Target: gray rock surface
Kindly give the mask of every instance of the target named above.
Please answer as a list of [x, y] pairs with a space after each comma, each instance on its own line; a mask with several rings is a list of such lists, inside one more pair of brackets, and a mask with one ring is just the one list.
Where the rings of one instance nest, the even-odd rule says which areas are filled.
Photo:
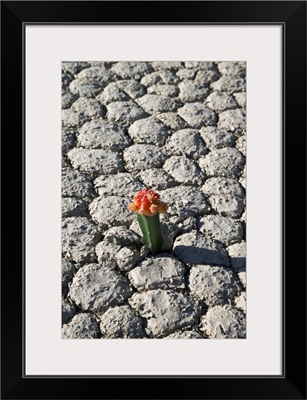
[[247, 284], [246, 268], [241, 268], [238, 272], [238, 276], [243, 287], [246, 288]]
[[117, 254], [121, 248], [121, 246], [116, 244], [103, 241], [97, 244], [95, 248], [98, 263], [102, 263], [113, 269], [117, 267], [115, 260], [115, 258]]
[[164, 339], [204, 339], [205, 337], [195, 330], [187, 330], [183, 331], [178, 331], [171, 334], [165, 337]]
[[246, 75], [246, 62], [233, 62], [226, 61], [222, 62], [218, 62], [218, 70], [223, 74], [227, 76], [232, 76], [232, 75], [245, 77]]
[[193, 265], [204, 264], [220, 266], [230, 266], [228, 255], [223, 245], [222, 244], [207, 237], [200, 233], [190, 232], [177, 237], [174, 243], [173, 252], [176, 257], [187, 265], [191, 266]]
[[235, 304], [237, 308], [241, 310], [246, 313], [246, 308], [247, 310], [246, 303], [246, 292], [244, 291], [242, 291], [240, 295], [241, 296], [236, 297], [234, 301]]
[[82, 126], [82, 125], [90, 119], [82, 113], [73, 111], [72, 109], [63, 109], [61, 114], [62, 120], [62, 124], [64, 127], [77, 129], [78, 128]]
[[244, 190], [237, 180], [230, 178], [215, 177], [213, 178], [207, 179], [205, 183], [202, 188], [203, 192], [208, 196], [214, 195], [229, 196], [235, 196], [241, 198], [245, 198], [245, 194]]
[[178, 109], [179, 116], [183, 118], [188, 124], [192, 128], [198, 129], [204, 126], [209, 126], [216, 125], [217, 120], [215, 112], [201, 103], [195, 102], [193, 103], [187, 103], [182, 107]]
[[73, 279], [68, 296], [79, 307], [84, 311], [90, 311], [98, 313], [105, 311], [110, 307], [119, 305], [125, 302], [133, 293], [130, 283], [125, 277], [118, 272], [107, 267], [102, 264], [89, 264], [79, 269]]
[[230, 258], [232, 268], [236, 270], [247, 267], [246, 266], [246, 244], [243, 240], [242, 242], [233, 244], [227, 248], [228, 253]]
[[68, 322], [75, 314], [76, 313], [76, 309], [73, 304], [71, 304], [67, 299], [63, 299], [62, 297], [62, 326]]
[[215, 127], [204, 127], [200, 129], [200, 134], [207, 148], [211, 150], [212, 151], [216, 149], [218, 149], [226, 147], [234, 147], [235, 143], [235, 139], [234, 135], [230, 132], [224, 131], [219, 129]]
[[185, 128], [188, 126], [186, 122], [177, 114], [172, 112], [167, 112], [160, 114], [156, 115], [156, 118], [163, 122], [165, 125], [174, 130], [177, 130]]
[[110, 196], [106, 197], [98, 197], [91, 203], [89, 207], [89, 211], [93, 220], [99, 227], [103, 229], [107, 229], [113, 226], [121, 226], [123, 225], [129, 227], [129, 226], [134, 218], [134, 215], [129, 211], [128, 207], [130, 203], [128, 199], [122, 197], [114, 196]]
[[195, 163], [191, 160], [185, 156], [172, 156], [167, 159], [163, 167], [167, 173], [168, 173], [178, 182], [183, 184], [200, 186], [204, 180], [204, 176]]
[[206, 99], [205, 104], [210, 108], [215, 111], [219, 112], [231, 109], [235, 109], [238, 105], [234, 97], [228, 93], [212, 92]]
[[81, 71], [82, 70], [89, 67], [90, 66], [88, 62], [74, 62], [68, 61], [70, 62], [62, 62], [62, 70], [71, 74], [71, 75], [75, 75]]
[[161, 337], [172, 333], [181, 328], [193, 326], [198, 320], [200, 313], [200, 307], [197, 302], [183, 294], [170, 290], [164, 290], [158, 289], [140, 293], [136, 293], [128, 300], [130, 305], [140, 313], [142, 317], [147, 319], [147, 326], [151, 333], [152, 337]]
[[227, 305], [223, 306], [218, 305], [208, 310], [207, 315], [202, 316], [200, 320], [200, 330], [204, 332], [209, 338], [218, 339], [235, 339], [239, 338], [243, 339], [246, 338], [246, 321], [245, 314], [238, 309]]
[[148, 94], [155, 94], [163, 96], [174, 97], [176, 97], [177, 96], [179, 91], [178, 87], [174, 85], [164, 84], [158, 84], [150, 86], [147, 90]]
[[62, 88], [62, 109], [66, 109], [71, 107], [71, 106], [77, 98], [77, 95], [76, 95], [72, 93], [68, 90], [63, 90]]
[[126, 197], [131, 197], [131, 201], [134, 194], [142, 189], [142, 185], [139, 180], [129, 173], [125, 172], [120, 172], [114, 175], [102, 175], [95, 179], [94, 184], [96, 190], [100, 196], [108, 196], [112, 195]]
[[177, 109], [181, 104], [181, 102], [176, 99], [166, 96], [159, 95], [153, 94], [146, 94], [146, 95], [142, 97], [137, 100], [138, 103], [147, 113], [155, 115], [154, 114], [166, 112], [171, 111], [176, 111]]
[[205, 144], [204, 144], [198, 131], [193, 129], [184, 129], [174, 132], [173, 134], [167, 142], [165, 147], [170, 155], [185, 155], [189, 157], [194, 159], [198, 159], [202, 155], [207, 155], [207, 150]]
[[141, 259], [139, 251], [135, 248], [131, 247], [122, 247], [118, 252], [115, 257], [119, 270], [123, 272], [127, 272], [129, 271], [136, 266], [136, 265]]
[[246, 108], [246, 93], [244, 92], [237, 92], [239, 93], [234, 93], [233, 95], [235, 98], [239, 106], [243, 108]]
[[189, 276], [189, 286], [192, 296], [202, 301], [204, 301], [207, 306], [211, 306], [227, 304], [231, 304], [232, 299], [238, 294], [240, 289], [236, 275], [232, 271], [227, 268], [207, 265], [197, 265], [192, 267]]
[[69, 88], [71, 92], [77, 95], [84, 97], [94, 97], [98, 95], [101, 91], [102, 90], [102, 86], [100, 83], [96, 82], [92, 82], [85, 78], [74, 79], [69, 85]]
[[98, 242], [101, 236], [96, 226], [85, 217], [70, 217], [62, 220], [62, 252], [63, 256], [75, 262], [79, 263], [90, 262], [95, 259], [95, 246]]
[[241, 136], [237, 139], [236, 143], [236, 147], [246, 158], [246, 136], [244, 135], [242, 136]]
[[116, 79], [116, 75], [110, 71], [108, 70], [103, 66], [96, 65], [89, 68], [83, 69], [80, 73], [79, 71], [78, 78], [81, 80], [85, 80], [92, 83], [96, 83], [104, 87], [105, 86], [110, 82]]
[[82, 112], [87, 116], [91, 118], [98, 118], [105, 115], [105, 111], [102, 107], [95, 99], [83, 97], [79, 97], [72, 105], [72, 109], [76, 112]]
[[93, 179], [101, 174], [115, 174], [119, 172], [123, 171], [123, 163], [122, 159], [120, 155], [114, 152], [106, 150], [100, 149], [91, 149], [75, 148], [69, 151], [68, 156], [70, 160], [73, 167], [79, 170], [87, 175]]
[[69, 323], [63, 325], [62, 332], [62, 339], [95, 339], [100, 337], [100, 332], [99, 327], [95, 318], [89, 314], [85, 313], [82, 313], [75, 315]]
[[244, 78], [238, 77], [234, 77], [230, 75], [225, 75], [220, 78], [220, 79], [216, 81], [211, 84], [211, 87], [214, 91], [223, 92], [233, 93], [238, 92], [244, 92], [246, 88], [246, 83]]
[[86, 210], [84, 204], [81, 200], [74, 198], [67, 197], [63, 197], [61, 207], [62, 205], [62, 218], [70, 217], [75, 216], [86, 216]]
[[159, 257], [147, 259], [141, 262], [141, 264], [128, 273], [128, 277], [133, 286], [140, 292], [155, 289], [185, 289], [185, 277], [186, 269], [183, 263], [174, 258], [161, 255]]
[[62, 292], [63, 296], [66, 296], [68, 292], [68, 285], [71, 281], [76, 271], [76, 269], [74, 265], [70, 260], [66, 258], [62, 258], [62, 263], [61, 267], [62, 273]]
[[151, 144], [135, 144], [124, 150], [123, 156], [125, 163], [125, 167], [129, 172], [134, 171], [140, 171], [144, 169], [157, 168], [161, 167], [164, 162], [166, 157], [165, 152], [160, 149], [156, 146]]
[[100, 149], [111, 150], [116, 152], [120, 151], [129, 145], [130, 143], [129, 137], [125, 133], [125, 131], [120, 127], [103, 119], [99, 119], [97, 120], [93, 120], [84, 124], [80, 130], [78, 137], [78, 142], [79, 146], [89, 149]]
[[112, 67], [112, 71], [113, 71], [119, 76], [123, 79], [141, 79], [143, 75], [147, 74], [152, 71], [152, 69], [148, 63], [144, 62], [139, 62], [121, 61], [123, 62], [118, 62], [113, 66]]
[[209, 87], [203, 84], [196, 84], [193, 82], [189, 80], [185, 80], [178, 84], [178, 86], [180, 91], [179, 96], [180, 100], [183, 102], [198, 102], [202, 101], [206, 98], [210, 91]]
[[199, 166], [206, 174], [209, 177], [213, 176], [218, 177], [238, 178], [238, 177], [243, 169], [245, 162], [245, 157], [237, 150], [233, 148], [222, 148], [211, 152], [203, 158], [199, 158]]
[[236, 221], [228, 218], [216, 215], [209, 215], [201, 218], [199, 222], [199, 230], [207, 237], [216, 240], [223, 243], [227, 246], [233, 243], [241, 241], [243, 237], [243, 230], [242, 225], [240, 221]]
[[62, 150], [64, 153], [69, 149], [75, 146], [76, 140], [76, 136], [74, 130], [71, 128], [63, 128], [62, 131]]
[[131, 124], [135, 121], [146, 117], [147, 115], [143, 109], [138, 106], [135, 102], [131, 101], [115, 101], [108, 104], [107, 107], [108, 116], [109, 120], [125, 127], [129, 126]]
[[240, 109], [234, 109], [236, 110], [231, 110], [225, 111], [219, 114], [219, 120], [218, 125], [219, 129], [233, 132], [237, 135], [241, 135], [245, 133], [246, 127], [246, 116], [245, 112]]
[[[135, 99], [142, 96], [146, 93], [146, 90], [144, 86], [140, 84], [137, 80], [129, 79], [131, 80], [118, 80], [115, 82], [111, 83], [108, 87], [109, 88], [113, 87], [118, 89], [122, 91], [124, 93], [128, 95], [128, 98]], [[122, 100], [124, 99], [119, 99]]]
[[167, 139], [169, 129], [160, 121], [152, 117], [148, 117], [150, 118], [145, 118], [137, 121], [132, 124], [129, 129], [128, 132], [130, 136], [135, 143], [139, 143], [154, 144], [159, 146], [164, 144], [166, 137]]
[[202, 215], [209, 212], [210, 208], [207, 201], [206, 197], [202, 191], [193, 187], [189, 187], [179, 186], [177, 187], [171, 188], [161, 191], [160, 192], [162, 198], [168, 205], [168, 213], [172, 215], [177, 215], [185, 219], [185, 218], [192, 217], [196, 215]]
[[238, 197], [230, 196], [217, 196], [215, 195], [210, 197], [210, 203], [212, 207], [219, 215], [234, 218], [240, 218], [241, 215], [244, 209], [244, 203], [242, 199]]
[[135, 339], [140, 338], [144, 338], [146, 335], [143, 325], [143, 321], [139, 314], [127, 305], [117, 306], [110, 308], [101, 316], [100, 323], [100, 329], [104, 338], [112, 339], [119, 338], [126, 339], [131, 338]]
[[[163, 169], [153, 168], [149, 169], [141, 170], [138, 175], [139, 180], [143, 182], [143, 183], [146, 187], [151, 188], [155, 190], [160, 190], [158, 191], [165, 189], [178, 185], [178, 182], [170, 175]], [[133, 193], [133, 191], [130, 192]], [[135, 192], [137, 191], [136, 189]]]
[[116, 244], [122, 246], [127, 246], [136, 244], [140, 244], [140, 239], [141, 239], [139, 235], [125, 226], [114, 226], [116, 227], [112, 227], [105, 232], [104, 237], [104, 241], [105, 243], [109, 243]]
[[62, 168], [62, 197], [74, 197], [88, 201], [92, 200], [97, 195], [93, 187], [91, 180], [85, 175], [73, 169], [69, 168]]

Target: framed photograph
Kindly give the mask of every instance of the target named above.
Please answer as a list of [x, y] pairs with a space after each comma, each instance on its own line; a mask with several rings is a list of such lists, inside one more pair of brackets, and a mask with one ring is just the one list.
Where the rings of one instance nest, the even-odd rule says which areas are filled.
[[[306, 5], [305, 1], [128, 2], [21, 2], [5, 1], [1, 3], [2, 49], [2, 124], [2, 149], [15, 149], [10, 155], [3, 154], [5, 166], [12, 165], [12, 157], [22, 160], [21, 189], [22, 252], [17, 264], [12, 251], [6, 252], [12, 242], [12, 213], [3, 213], [2, 220], [7, 226], [2, 253], [2, 399], [136, 399], [141, 398], [198, 399], [306, 399], [306, 274], [305, 237], [298, 228], [306, 216]], [[3, 190], [2, 201], [13, 198], [12, 169], [2, 176], [8, 190]]]

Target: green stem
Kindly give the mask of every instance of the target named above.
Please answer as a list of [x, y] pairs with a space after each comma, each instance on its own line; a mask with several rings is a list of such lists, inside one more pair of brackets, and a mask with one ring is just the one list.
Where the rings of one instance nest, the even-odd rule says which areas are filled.
[[159, 213], [158, 213], [151, 217], [148, 217], [138, 214], [137, 215], [138, 222], [142, 231], [143, 236], [142, 239], [142, 243], [148, 245], [153, 255], [156, 255], [163, 243], [163, 238], [162, 233], [159, 216]]

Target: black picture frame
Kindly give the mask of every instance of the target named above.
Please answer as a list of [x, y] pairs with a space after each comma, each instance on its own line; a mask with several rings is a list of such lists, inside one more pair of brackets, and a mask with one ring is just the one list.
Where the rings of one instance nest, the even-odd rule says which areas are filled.
[[[306, 251], [306, 240], [305, 229], [301, 232], [300, 227], [306, 228], [306, 26], [306, 1], [192, 1], [164, 2], [46, 1], [1, 1], [2, 103], [1, 133], [2, 153], [2, 224], [1, 336], [1, 399], [208, 399], [306, 399]], [[25, 141], [24, 118], [24, 53], [23, 32], [25, 24], [59, 24], [175, 24], [279, 24], [283, 26], [284, 39], [283, 48], [284, 61], [283, 70], [283, 105], [284, 109], [283, 130], [283, 313], [283, 376], [194, 376], [190, 377], [174, 376], [85, 377], [71, 376], [54, 377], [48, 376], [32, 377], [23, 375], [24, 355], [24, 308], [25, 228], [24, 224], [25, 196], [25, 170], [24, 149]], [[17, 241], [10, 233], [13, 227], [14, 236], [22, 221], [22, 241]], [[11, 214], [12, 200], [17, 198], [17, 192], [22, 200]], [[20, 170], [12, 176], [12, 155]], [[21, 250], [17, 259], [17, 246]]]

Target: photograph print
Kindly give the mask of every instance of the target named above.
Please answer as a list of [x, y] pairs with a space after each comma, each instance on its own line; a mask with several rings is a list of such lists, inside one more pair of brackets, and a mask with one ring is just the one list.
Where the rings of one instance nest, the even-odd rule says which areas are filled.
[[199, 61], [62, 61], [62, 118], [62, 229], [62, 320], [61, 339], [243, 339], [247, 338], [246, 319], [247, 310], [246, 259], [246, 61], [203, 60]]

